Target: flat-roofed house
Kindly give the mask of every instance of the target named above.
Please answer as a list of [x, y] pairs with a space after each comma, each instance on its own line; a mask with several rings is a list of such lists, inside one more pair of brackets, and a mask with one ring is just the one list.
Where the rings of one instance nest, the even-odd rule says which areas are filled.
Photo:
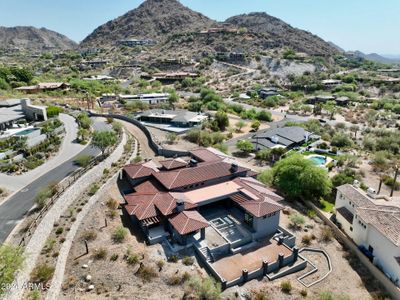
[[0, 131], [5, 129], [10, 128], [16, 123], [21, 120], [36, 121], [43, 121], [47, 120], [47, 114], [46, 107], [40, 106], [32, 105], [30, 99], [9, 99], [7, 100], [0, 100]]
[[156, 124], [168, 124], [175, 127], [188, 128], [199, 126], [209, 118], [205, 114], [198, 113], [185, 110], [172, 110], [154, 109], [151, 110], [145, 111], [137, 116], [137, 119], [142, 122]]
[[139, 101], [145, 103], [149, 105], [155, 105], [165, 103], [167, 102], [171, 94], [167, 93], [150, 93], [148, 94], [124, 95], [120, 94], [118, 97], [120, 101], [126, 101], [124, 102], [131, 101]]

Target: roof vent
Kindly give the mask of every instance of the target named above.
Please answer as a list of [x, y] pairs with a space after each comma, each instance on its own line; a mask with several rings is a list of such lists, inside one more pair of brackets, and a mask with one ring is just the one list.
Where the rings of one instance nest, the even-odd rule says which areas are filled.
[[192, 167], [197, 167], [198, 163], [198, 161], [194, 159], [191, 159], [189, 164], [191, 168]]
[[367, 189], [367, 195], [373, 198], [377, 195], [376, 190], [370, 187]]
[[271, 141], [275, 144], [278, 144], [279, 140], [279, 137], [275, 135], [271, 137]]
[[230, 170], [232, 173], [236, 173], [238, 170], [238, 164], [236, 163], [232, 163], [231, 166]]

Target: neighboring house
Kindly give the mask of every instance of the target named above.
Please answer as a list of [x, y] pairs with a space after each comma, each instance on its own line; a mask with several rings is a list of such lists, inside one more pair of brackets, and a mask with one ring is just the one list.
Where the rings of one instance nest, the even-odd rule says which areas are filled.
[[322, 80], [322, 85], [327, 89], [331, 89], [336, 87], [342, 84], [343, 82], [340, 80], [330, 79], [326, 79], [328, 80]]
[[373, 191], [365, 192], [356, 185], [347, 184], [337, 188], [336, 205], [336, 219], [342, 229], [359, 247], [370, 259], [373, 263], [385, 273], [396, 285], [400, 287], [400, 199], [396, 200], [392, 198], [377, 196]]
[[91, 75], [91, 76], [83, 78], [82, 79], [82, 80], [89, 81], [110, 81], [115, 80], [115, 78], [110, 76], [104, 75]]
[[209, 118], [206, 115], [194, 112], [183, 110], [172, 110], [155, 109], [151, 110], [145, 111], [136, 117], [140, 121], [145, 123], [156, 124], [160, 124], [167, 125], [175, 127], [188, 128], [199, 126]]
[[8, 100], [0, 101], [0, 131], [10, 128], [19, 121], [23, 120], [34, 121], [43, 121], [47, 120], [47, 112], [45, 107], [32, 105], [29, 99], [10, 99]]
[[[150, 244], [167, 243], [173, 252], [192, 245], [211, 273], [227, 287], [249, 280], [251, 274], [265, 275], [286, 266], [288, 271], [305, 267], [304, 260], [299, 260], [298, 250], [294, 246], [294, 237], [287, 231], [279, 227], [280, 211], [284, 208], [279, 202], [283, 199], [254, 178], [256, 174], [250, 170], [238, 165], [229, 158], [208, 149], [198, 149], [191, 152], [191, 159], [170, 159], [158, 162], [152, 161], [124, 166], [123, 176], [131, 185], [132, 193], [124, 194], [124, 213], [129, 216], [132, 222], [141, 229]], [[261, 251], [263, 256], [251, 255], [251, 251]], [[235, 262], [239, 254], [249, 258]]]
[[265, 88], [261, 88], [259, 91], [258, 89], [258, 96], [262, 99], [266, 99], [272, 96], [277, 96], [279, 95], [278, 91], [276, 87], [269, 87]]
[[335, 95], [319, 95], [315, 96], [311, 96], [307, 98], [306, 103], [308, 104], [315, 105], [319, 103], [323, 104], [329, 101], [335, 101], [338, 106], [346, 106], [350, 103], [350, 99], [347, 97], [346, 96], [338, 97]]
[[167, 93], [149, 93], [151, 94], [147, 94], [127, 95], [121, 95], [120, 93], [119, 97], [118, 97], [120, 101], [128, 102], [129, 101], [140, 101], [146, 103], [150, 105], [155, 105], [167, 102], [171, 94]]
[[281, 147], [282, 148], [291, 149], [295, 147], [300, 146], [307, 142], [311, 140], [318, 140], [320, 137], [312, 133], [307, 131], [303, 128], [298, 126], [290, 126], [288, 127], [276, 128], [258, 132], [251, 137], [251, 141], [257, 151], [259, 150], [277, 148]]
[[152, 40], [148, 39], [139, 40], [137, 39], [130, 39], [126, 40], [121, 40], [116, 43], [121, 46], [134, 47], [138, 46], [155, 45], [156, 43], [156, 42]]
[[147, 79], [152, 79], [157, 80], [162, 82], [165, 81], [169, 82], [176, 81], [180, 81], [186, 78], [196, 78], [200, 75], [196, 73], [186, 72], [172, 72], [168, 73], [164, 72], [159, 72], [161, 73], [155, 73], [151, 75], [147, 75], [145, 74], [141, 76], [142, 78]]
[[31, 86], [27, 86], [16, 88], [15, 90], [24, 92], [28, 94], [38, 93], [39, 92], [56, 91], [60, 91], [69, 90], [70, 86], [70, 84], [61, 82], [49, 82], [47, 83], [40, 83], [37, 85]]

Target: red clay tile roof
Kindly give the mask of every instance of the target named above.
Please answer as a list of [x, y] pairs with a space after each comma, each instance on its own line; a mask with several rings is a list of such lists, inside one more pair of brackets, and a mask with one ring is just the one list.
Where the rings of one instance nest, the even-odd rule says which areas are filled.
[[149, 179], [140, 184], [135, 186], [134, 189], [137, 193], [148, 194], [155, 194], [158, 192], [160, 192], [165, 191], [164, 187], [156, 180], [154, 179]]
[[202, 148], [201, 148], [199, 149], [198, 149], [190, 151], [191, 154], [196, 158], [202, 162], [220, 161], [222, 158], [216, 154], [206, 149]]
[[272, 213], [278, 212], [283, 209], [283, 206], [274, 201], [269, 200], [259, 201], [258, 201], [251, 199], [247, 196], [241, 193], [239, 193], [229, 197], [249, 213], [256, 217], [262, 217], [268, 215]]
[[284, 198], [278, 195], [269, 189], [262, 183], [255, 179], [251, 177], [239, 177], [234, 179], [234, 182], [240, 185], [251, 192], [252, 193], [257, 195], [261, 198], [266, 198], [275, 201], [282, 201]]
[[228, 176], [243, 172], [249, 170], [239, 166], [236, 172], [231, 172], [231, 164], [226, 163], [221, 161], [215, 163], [197, 166], [197, 167], [186, 168], [174, 171], [154, 173], [153, 176], [162, 184], [169, 190], [183, 187], [204, 182], [210, 180]]
[[169, 220], [171, 224], [179, 234], [184, 235], [200, 230], [200, 229], [208, 227], [209, 225], [208, 221], [203, 217], [196, 211], [184, 211]]
[[157, 167], [154, 162], [150, 161], [151, 162], [147, 162], [138, 164], [131, 164], [124, 167], [123, 170], [127, 173], [129, 177], [133, 179], [138, 178], [149, 176], [154, 173], [158, 171]]
[[184, 167], [186, 167], [188, 163], [181, 159], [167, 159], [169, 160], [160, 161], [160, 163], [165, 169], [170, 170], [176, 169]]

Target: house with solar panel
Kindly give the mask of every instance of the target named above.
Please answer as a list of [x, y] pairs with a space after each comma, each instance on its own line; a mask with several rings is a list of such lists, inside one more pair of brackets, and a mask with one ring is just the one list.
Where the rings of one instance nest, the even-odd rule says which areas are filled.
[[288, 265], [294, 271], [305, 267], [306, 262], [299, 254], [295, 247], [295, 237], [288, 231], [279, 225], [280, 213], [284, 207], [281, 203], [283, 198], [269, 189], [255, 178], [256, 173], [247, 168], [240, 166], [230, 157], [212, 148], [192, 150], [188, 159], [176, 158], [159, 161], [150, 161], [125, 166], [122, 174], [123, 180], [131, 187], [123, 193], [125, 201], [123, 208], [125, 215], [129, 217], [133, 225], [140, 228], [149, 244], [162, 243], [174, 251], [189, 247], [193, 247], [200, 258], [204, 261], [212, 275], [222, 282], [226, 287], [274, 272]]

